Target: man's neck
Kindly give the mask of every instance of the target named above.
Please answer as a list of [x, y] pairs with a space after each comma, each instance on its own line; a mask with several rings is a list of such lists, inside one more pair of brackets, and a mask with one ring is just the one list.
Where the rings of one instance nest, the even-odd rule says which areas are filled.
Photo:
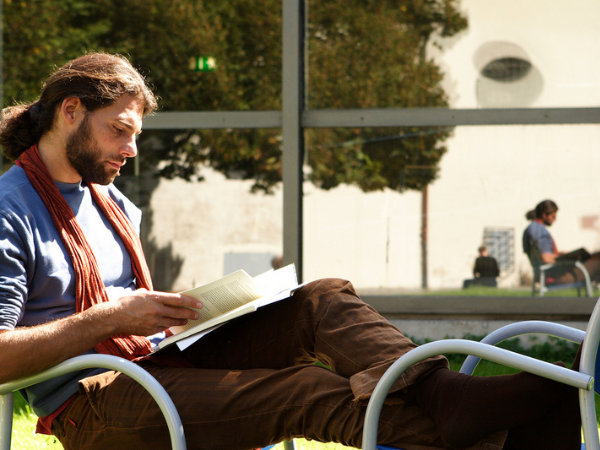
[[67, 183], [76, 183], [81, 181], [81, 177], [77, 171], [72, 167], [66, 155], [66, 150], [63, 142], [51, 133], [47, 133], [43, 135], [38, 144], [38, 148], [41, 157], [52, 178], [56, 181]]

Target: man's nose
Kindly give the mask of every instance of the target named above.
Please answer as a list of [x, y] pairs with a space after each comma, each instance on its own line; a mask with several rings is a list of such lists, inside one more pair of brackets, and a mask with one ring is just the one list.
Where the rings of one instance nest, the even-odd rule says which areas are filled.
[[130, 140], [123, 144], [121, 148], [121, 154], [126, 157], [131, 158], [136, 156], [137, 154], [137, 146], [136, 137], [132, 136]]

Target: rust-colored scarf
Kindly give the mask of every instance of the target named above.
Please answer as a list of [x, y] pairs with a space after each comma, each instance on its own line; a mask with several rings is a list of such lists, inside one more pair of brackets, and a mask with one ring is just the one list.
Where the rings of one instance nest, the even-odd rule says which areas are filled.
[[[40, 156], [36, 144], [22, 154], [17, 164], [25, 170], [26, 175], [46, 206], [59, 233], [73, 264], [76, 281], [76, 309], [78, 313], [92, 306], [109, 300], [95, 257], [89, 244], [70, 207], [56, 186]], [[152, 289], [152, 281], [144, 256], [140, 240], [127, 217], [114, 201], [106, 195], [93, 183], [88, 184], [93, 200], [109, 220], [130, 254], [133, 270], [138, 288]], [[96, 345], [95, 350], [101, 353], [116, 355], [130, 360], [150, 353], [150, 342], [145, 337], [130, 335], [119, 335], [108, 339]]]

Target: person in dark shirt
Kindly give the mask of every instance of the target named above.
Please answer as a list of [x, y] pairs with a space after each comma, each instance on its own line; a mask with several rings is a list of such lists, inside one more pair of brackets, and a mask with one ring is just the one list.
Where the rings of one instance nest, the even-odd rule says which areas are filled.
[[473, 274], [474, 278], [464, 280], [463, 284], [463, 288], [467, 288], [471, 286], [484, 286], [497, 287], [496, 277], [499, 276], [499, 268], [496, 259], [488, 255], [487, 247], [483, 245], [478, 248], [479, 256], [476, 258], [473, 270]]
[[499, 276], [499, 270], [498, 265], [496, 259], [488, 255], [487, 246], [480, 246], [478, 250], [480, 256], [476, 258], [475, 264], [473, 270], [473, 274], [475, 278], [492, 278], [494, 279]]

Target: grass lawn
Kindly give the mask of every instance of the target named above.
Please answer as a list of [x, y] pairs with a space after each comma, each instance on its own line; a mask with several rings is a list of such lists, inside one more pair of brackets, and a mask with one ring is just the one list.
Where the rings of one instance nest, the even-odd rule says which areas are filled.
[[55, 437], [35, 434], [35, 428], [37, 417], [19, 394], [14, 395], [14, 403], [13, 424], [11, 440], [11, 449], [27, 450], [36, 449], [61, 449], [63, 448]]
[[[444, 289], [420, 290], [412, 293], [408, 291], [408, 294], [414, 294], [428, 296], [458, 296], [469, 297], [473, 296], [490, 297], [531, 297], [531, 287], [507, 289], [509, 288], [497, 288], [482, 286], [472, 286], [466, 289]], [[577, 292], [576, 288], [555, 290], [545, 293], [545, 297], [572, 297], [577, 298]], [[593, 292], [594, 298], [600, 296], [600, 290], [595, 288]], [[585, 290], [581, 292], [585, 295]]]

